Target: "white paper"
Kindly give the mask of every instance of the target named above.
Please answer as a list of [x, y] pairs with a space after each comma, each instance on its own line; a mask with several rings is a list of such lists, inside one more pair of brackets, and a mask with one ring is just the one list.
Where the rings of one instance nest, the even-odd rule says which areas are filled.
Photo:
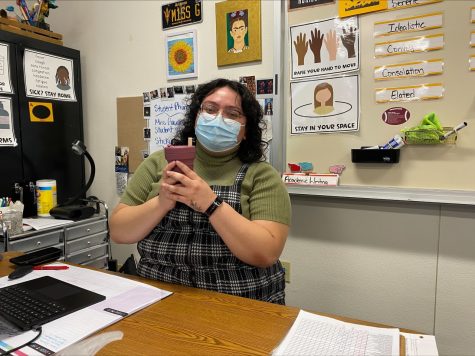
[[10, 71], [9, 49], [9, 45], [4, 43], [0, 43], [0, 93], [13, 94], [13, 88], [12, 90]]
[[375, 98], [377, 103], [396, 102], [404, 102], [417, 100], [421, 100], [438, 99], [443, 97], [444, 93], [444, 86], [440, 83], [430, 83], [405, 87], [379, 88], [375, 90]]
[[75, 91], [74, 74], [73, 60], [63, 57], [56, 56], [33, 50], [25, 49], [24, 54], [24, 63], [25, 85], [26, 97], [32, 97], [53, 100], [68, 101], [76, 101]]
[[0, 146], [17, 146], [16, 138], [14, 132], [12, 113], [12, 109], [11, 98], [5, 97], [0, 97]]
[[386, 65], [382, 66], [375, 67], [374, 72], [374, 76], [375, 80], [389, 80], [402, 78], [426, 76], [439, 74], [443, 73], [444, 62], [440, 59], [433, 59], [425, 61], [416, 61], [404, 63]]
[[435, 336], [431, 335], [426, 335], [405, 333], [401, 332], [401, 335], [405, 336], [406, 352], [406, 356], [435, 356], [439, 355], [436, 343]]
[[301, 310], [298, 315], [293, 325], [280, 345], [274, 350], [273, 355], [378, 355], [382, 355], [386, 356], [390, 355], [399, 356], [399, 329], [395, 328], [379, 328], [344, 322], [334, 319], [306, 312]]
[[[0, 287], [9, 286], [44, 276], [49, 276], [94, 292], [104, 295], [106, 300], [43, 325], [43, 334], [35, 343], [52, 351], [57, 352], [74, 343], [111, 324], [120, 320], [122, 316], [105, 311], [105, 307], [131, 314], [172, 294], [171, 292], [167, 291], [125, 278], [79, 267], [69, 266], [69, 270], [41, 270], [35, 271], [19, 279], [10, 280], [6, 277], [0, 278]], [[0, 341], [0, 346], [8, 349], [26, 342], [34, 337], [36, 333], [31, 330], [20, 335]], [[27, 355], [42, 355], [31, 347], [26, 347], [20, 350]], [[64, 265], [59, 262], [50, 265]]]
[[48, 218], [24, 218], [23, 220], [23, 224], [26, 225], [31, 226], [33, 229], [38, 230], [69, 224], [75, 222], [72, 220]]
[[376, 22], [374, 25], [374, 37], [383, 36], [395, 34], [427, 30], [442, 27], [443, 23], [443, 12], [438, 12], [436, 13], [426, 14], [422, 15], [403, 18], [388, 21]]

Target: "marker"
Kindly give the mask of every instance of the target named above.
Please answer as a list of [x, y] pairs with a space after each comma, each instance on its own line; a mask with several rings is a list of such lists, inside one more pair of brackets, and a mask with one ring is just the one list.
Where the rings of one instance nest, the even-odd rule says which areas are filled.
[[63, 265], [59, 266], [35, 266], [34, 265], [33, 270], [65, 270], [69, 269], [69, 266], [66, 266]]
[[440, 140], [444, 140], [448, 138], [450, 136], [454, 134], [468, 125], [466, 122], [462, 122], [462, 123], [458, 125], [450, 131], [446, 133], [441, 137], [440, 136]]

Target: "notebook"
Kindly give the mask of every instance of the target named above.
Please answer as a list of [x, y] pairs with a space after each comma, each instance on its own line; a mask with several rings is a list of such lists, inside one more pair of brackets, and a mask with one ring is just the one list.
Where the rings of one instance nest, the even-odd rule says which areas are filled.
[[2, 288], [0, 288], [0, 315], [13, 324], [23, 330], [29, 330], [35, 327], [49, 322], [76, 311], [97, 303], [106, 299], [104, 296], [48, 276], [46, 276]]

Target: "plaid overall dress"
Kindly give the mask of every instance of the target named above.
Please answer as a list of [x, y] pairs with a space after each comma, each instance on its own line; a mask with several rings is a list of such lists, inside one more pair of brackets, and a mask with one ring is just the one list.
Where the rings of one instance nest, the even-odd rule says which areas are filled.
[[[137, 247], [141, 257], [138, 266], [138, 274], [147, 278], [201, 288], [279, 304], [285, 304], [285, 289], [284, 271], [279, 261], [267, 268], [259, 268], [246, 264], [234, 256], [213, 228], [205, 214], [194, 211], [184, 204], [177, 203], [176, 207], [169, 212], [147, 237], [138, 243]], [[213, 191], [238, 212], [242, 213], [240, 199], [241, 185], [249, 166], [245, 163], [237, 174], [234, 184], [230, 186], [211, 186]]]

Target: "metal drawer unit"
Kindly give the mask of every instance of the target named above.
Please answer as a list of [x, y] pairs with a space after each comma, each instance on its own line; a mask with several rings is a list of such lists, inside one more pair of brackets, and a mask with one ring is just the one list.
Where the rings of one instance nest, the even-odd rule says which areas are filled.
[[16, 251], [29, 252], [51, 246], [60, 248], [63, 252], [62, 260], [80, 264], [86, 264], [94, 267], [103, 268], [108, 268], [109, 248], [109, 235], [106, 215], [97, 215], [90, 218], [42, 230], [25, 232], [25, 233], [6, 238], [1, 239], [0, 251]]
[[62, 230], [60, 229], [46, 232], [38, 231], [38, 234], [32, 234], [26, 237], [18, 239], [10, 240], [7, 243], [7, 250], [16, 251], [32, 251], [47, 247], [53, 246], [58, 244], [63, 241], [62, 236]]
[[[66, 261], [67, 261], [79, 264], [89, 264], [93, 266], [99, 265], [103, 268], [104, 264], [107, 268], [108, 250], [108, 240], [107, 219], [104, 217], [93, 220], [85, 221], [81, 224], [67, 227], [65, 229], [64, 241]], [[94, 262], [91, 261], [100, 260], [106, 260], [106, 263]]]

